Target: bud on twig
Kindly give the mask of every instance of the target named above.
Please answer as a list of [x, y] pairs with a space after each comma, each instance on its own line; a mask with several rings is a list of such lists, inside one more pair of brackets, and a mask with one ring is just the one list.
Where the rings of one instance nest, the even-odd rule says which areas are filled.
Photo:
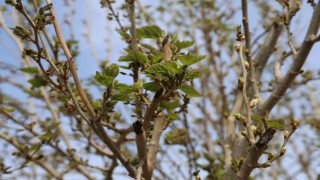
[[239, 54], [240, 50], [240, 44], [236, 44], [235, 47], [235, 49]]
[[249, 105], [251, 109], [255, 108], [258, 103], [259, 103], [259, 99], [258, 98], [254, 98], [256, 99], [252, 99], [249, 104]]
[[289, 131], [284, 131], [284, 139], [287, 140], [289, 136]]
[[285, 147], [281, 148], [280, 156], [284, 155], [286, 151], [286, 147], [284, 146]]

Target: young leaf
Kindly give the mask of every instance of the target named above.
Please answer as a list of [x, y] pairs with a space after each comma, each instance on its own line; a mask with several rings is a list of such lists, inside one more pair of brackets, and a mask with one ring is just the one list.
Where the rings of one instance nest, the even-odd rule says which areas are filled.
[[185, 74], [185, 78], [187, 81], [192, 80], [196, 78], [199, 78], [200, 77], [200, 73], [198, 71], [191, 69], [192, 70], [187, 70]]
[[119, 33], [124, 40], [127, 41], [131, 39], [130, 33], [129, 35], [128, 33], [123, 31], [119, 31]]
[[150, 67], [145, 70], [145, 73], [148, 74], [158, 74], [165, 75], [169, 74], [169, 70], [167, 68], [164, 64], [165, 63], [156, 63], [158, 64], [154, 64], [150, 66]]
[[109, 76], [115, 78], [119, 73], [119, 66], [116, 64], [112, 64], [108, 66], [104, 69], [103, 73], [105, 76]]
[[107, 87], [111, 85], [113, 83], [114, 79], [115, 78], [111, 76], [107, 76], [102, 74], [97, 71], [95, 77], [95, 78], [98, 83]]
[[28, 152], [33, 152], [37, 150], [41, 147], [41, 144], [34, 144], [36, 145], [32, 145], [28, 150]]
[[143, 83], [143, 88], [152, 92], [156, 92], [157, 90], [161, 88], [162, 87], [158, 84], [160, 83], [154, 82], [149, 82], [144, 84]]
[[39, 135], [39, 139], [45, 142], [51, 140], [53, 135], [52, 133], [47, 133], [45, 134], [44, 134], [40, 136]]
[[133, 87], [129, 85], [120, 83], [114, 86], [115, 90], [125, 94], [128, 94], [133, 92]]
[[[163, 58], [163, 54], [161, 53], [158, 54], [152, 57], [154, 58], [151, 59], [151, 63], [153, 64], [157, 63]], [[320, 75], [320, 72], [319, 73]]]
[[179, 56], [178, 59], [183, 65], [189, 66], [198, 62], [205, 58], [207, 56], [197, 56], [189, 54], [185, 54], [187, 55]]
[[133, 88], [136, 90], [139, 90], [143, 85], [143, 81], [144, 80], [140, 79], [138, 81], [133, 84]]
[[179, 89], [185, 93], [187, 95], [191, 97], [200, 97], [201, 95], [192, 87], [188, 85], [184, 84], [181, 85], [177, 88]]
[[46, 131], [49, 132], [54, 129], [55, 129], [59, 126], [61, 122], [56, 122], [50, 125], [50, 126], [46, 128]]
[[271, 128], [273, 128], [281, 130], [284, 128], [284, 124], [285, 125], [283, 120], [279, 119], [277, 120], [268, 120], [266, 121], [267, 125]]
[[9, 112], [14, 112], [15, 110], [15, 108], [11, 106], [5, 106], [7, 107], [2, 107], [4, 111]]
[[20, 68], [19, 70], [25, 73], [32, 74], [37, 74], [38, 72], [38, 68], [36, 67], [28, 67], [26, 68]]
[[176, 101], [163, 101], [161, 102], [161, 106], [169, 110], [173, 110], [179, 107], [180, 107], [180, 101], [178, 100], [174, 100]]
[[180, 68], [178, 63], [174, 61], [167, 61], [162, 63], [164, 64], [164, 65], [167, 69], [168, 70], [172, 73], [176, 74], [180, 72]]
[[164, 31], [159, 27], [155, 25], [149, 25], [151, 26], [146, 26], [139, 28], [137, 28], [137, 33], [138, 37], [143, 38], [157, 39], [164, 36]]
[[146, 63], [149, 59], [141, 52], [135, 51], [131, 51], [127, 54], [129, 55], [123, 56], [121, 56], [119, 60], [121, 62], [135, 62]]
[[184, 49], [192, 46], [194, 43], [193, 41], [180, 41], [182, 42], [179, 41], [174, 44], [180, 49]]
[[36, 88], [47, 85], [47, 81], [40, 77], [40, 76], [36, 76], [33, 78], [28, 80], [28, 81], [32, 86], [32, 88]]
[[116, 94], [111, 97], [112, 100], [119, 101], [130, 101], [131, 95], [130, 97], [131, 93], [129, 94], [121, 92], [118, 94]]
[[186, 129], [175, 129], [169, 132], [165, 135], [165, 142], [166, 144], [179, 145], [183, 145], [187, 143], [188, 141], [189, 131]]

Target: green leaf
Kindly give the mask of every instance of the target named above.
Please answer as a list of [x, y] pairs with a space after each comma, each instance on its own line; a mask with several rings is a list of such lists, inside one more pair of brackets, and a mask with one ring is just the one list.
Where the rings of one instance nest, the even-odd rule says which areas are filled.
[[40, 136], [39, 135], [39, 139], [43, 141], [47, 141], [51, 140], [52, 136], [52, 133], [48, 133], [44, 134]]
[[200, 73], [198, 71], [191, 69], [192, 70], [187, 70], [185, 74], [185, 78], [187, 81], [192, 80], [196, 78], [199, 78], [200, 77]]
[[2, 107], [4, 111], [9, 112], [14, 112], [15, 110], [16, 109], [12, 106], [5, 106], [7, 107]]
[[113, 83], [114, 79], [114, 77], [110, 76], [106, 76], [102, 74], [97, 71], [95, 77], [95, 78], [98, 83], [107, 87], [111, 85]]
[[179, 107], [180, 107], [180, 101], [178, 100], [174, 100], [176, 101], [161, 101], [161, 106], [169, 110], [173, 110]]
[[257, 123], [262, 124], [263, 122], [260, 116], [253, 114], [255, 115], [251, 115], [251, 120]]
[[169, 74], [169, 70], [167, 68], [164, 64], [165, 63], [156, 63], [158, 64], [154, 64], [150, 66], [150, 67], [145, 70], [145, 73], [150, 74], [158, 74], [165, 75]]
[[189, 131], [186, 129], [175, 129], [173, 130], [168, 132], [165, 136], [165, 142], [166, 144], [179, 145], [183, 145], [187, 143], [188, 141]]
[[149, 59], [141, 52], [137, 51], [131, 51], [127, 54], [129, 55], [123, 56], [121, 56], [119, 60], [121, 62], [137, 62], [144, 63], [148, 62]]
[[98, 111], [102, 111], [102, 100], [100, 99], [93, 101], [92, 105], [94, 109]]
[[126, 33], [128, 32], [120, 31], [119, 33], [124, 40], [127, 41], [131, 39], [131, 38], [130, 34]]
[[192, 87], [188, 85], [184, 84], [181, 85], [177, 88], [179, 89], [185, 93], [187, 95], [191, 97], [200, 97], [201, 95]]
[[138, 81], [133, 84], [133, 88], [136, 90], [139, 90], [143, 85], [143, 81], [144, 80], [140, 79]]
[[37, 150], [41, 147], [41, 144], [34, 144], [36, 145], [32, 145], [28, 150], [28, 152], [33, 152]]
[[112, 64], [108, 66], [104, 69], [103, 74], [107, 76], [110, 76], [114, 78], [119, 74], [119, 66], [116, 64]]
[[47, 81], [40, 77], [40, 76], [36, 76], [33, 78], [28, 80], [28, 81], [32, 86], [32, 88], [36, 88], [47, 85]]
[[154, 58], [151, 59], [151, 63], [153, 64], [157, 63], [162, 59], [163, 55], [163, 53], [159, 53], [161, 54], [158, 54], [152, 57]]
[[176, 74], [180, 72], [180, 68], [178, 63], [174, 61], [167, 61], [162, 63], [164, 64], [164, 65], [167, 69], [168, 70], [172, 73]]
[[214, 163], [215, 159], [215, 158], [208, 153], [205, 153], [203, 154], [205, 159], [209, 161], [210, 163]]
[[189, 54], [185, 54], [187, 55], [180, 56], [179, 55], [178, 60], [184, 65], [188, 66], [196, 63], [200, 61], [206, 57], [207, 56], [197, 56]]
[[131, 97], [131, 92], [130, 94], [122, 93], [121, 91], [121, 93], [113, 95], [111, 98], [112, 100], [119, 101], [130, 101]]
[[51, 132], [50, 131], [57, 128], [61, 123], [62, 122], [54, 122], [54, 123], [47, 127], [46, 130], [47, 132]]
[[194, 43], [193, 41], [180, 41], [182, 42], [179, 41], [174, 44], [180, 49], [184, 49], [192, 46]]
[[114, 88], [115, 90], [125, 94], [128, 94], [133, 92], [133, 87], [129, 85], [120, 83], [114, 86]]
[[143, 88], [152, 92], [156, 92], [157, 90], [161, 88], [162, 87], [158, 84], [160, 83], [154, 82], [147, 82], [149, 83], [144, 83], [143, 86]]
[[143, 38], [157, 39], [164, 36], [164, 31], [159, 27], [155, 25], [149, 25], [151, 26], [146, 26], [139, 28], [136, 29], [138, 37]]
[[170, 124], [179, 118], [179, 117], [178, 113], [177, 113], [170, 111], [169, 110], [168, 119], [167, 117], [163, 123], [163, 130], [167, 128]]
[[36, 67], [28, 67], [26, 68], [20, 68], [19, 70], [25, 73], [32, 74], [37, 74], [38, 72], [38, 68]]
[[281, 130], [283, 129], [285, 124], [283, 120], [279, 119], [280, 120], [267, 120], [266, 122], [269, 127]]
[[69, 168], [73, 168], [78, 165], [78, 162], [73, 160], [71, 160], [68, 165]]
[[123, 69], [130, 70], [130, 67], [128, 66], [118, 66]]

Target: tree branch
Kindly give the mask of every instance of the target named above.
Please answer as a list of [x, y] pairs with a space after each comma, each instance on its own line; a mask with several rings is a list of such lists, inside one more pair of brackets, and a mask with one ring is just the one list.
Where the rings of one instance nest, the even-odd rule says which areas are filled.
[[300, 49], [297, 53], [296, 57], [295, 57], [293, 62], [288, 71], [285, 75], [280, 81], [275, 88], [272, 93], [266, 101], [258, 108], [258, 112], [260, 115], [264, 115], [266, 113], [271, 111], [272, 109], [284, 95], [285, 93], [292, 83], [297, 75], [301, 73], [300, 71], [308, 56], [310, 51], [315, 43], [314, 40], [317, 36], [318, 31], [320, 26], [320, 3], [319, 1], [313, 13], [312, 19], [311, 19], [309, 27], [303, 42]]

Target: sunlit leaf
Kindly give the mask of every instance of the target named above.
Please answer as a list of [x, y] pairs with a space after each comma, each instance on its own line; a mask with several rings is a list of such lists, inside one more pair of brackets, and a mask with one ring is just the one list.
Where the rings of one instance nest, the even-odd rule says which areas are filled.
[[48, 132], [52, 130], [57, 128], [60, 124], [62, 122], [56, 122], [52, 124], [45, 129], [48, 131]]
[[39, 72], [37, 67], [29, 67], [25, 68], [20, 68], [19, 70], [25, 73], [32, 74], [37, 74]]
[[122, 55], [119, 59], [120, 62], [137, 62], [144, 63], [148, 62], [149, 59], [141, 52], [137, 51], [131, 51], [127, 54], [129, 55], [123, 56]]
[[163, 55], [164, 54], [160, 53], [154, 56], [153, 57], [151, 60], [151, 62], [152, 64], [157, 63], [162, 59]]
[[145, 70], [145, 73], [150, 74], [157, 74], [166, 75], [170, 72], [169, 71], [166, 66], [162, 63], [156, 63], [158, 64], [154, 64], [150, 66], [150, 67]]
[[177, 145], [183, 145], [187, 143], [188, 141], [189, 131], [186, 129], [176, 129], [169, 131], [165, 136], [165, 142], [166, 144]]
[[136, 29], [138, 37], [143, 38], [157, 39], [164, 36], [164, 31], [159, 27], [155, 25], [149, 25], [151, 26], [146, 26], [139, 28]]
[[104, 69], [103, 74], [106, 76], [110, 76], [114, 78], [119, 74], [119, 66], [116, 64], [112, 64], [108, 66]]
[[152, 91], [150, 92], [155, 92], [162, 87], [158, 84], [160, 83], [154, 82], [147, 82], [149, 83], [144, 83], [142, 87], [147, 90]]
[[34, 78], [28, 80], [28, 81], [32, 86], [32, 88], [36, 88], [47, 85], [47, 81], [43, 79], [43, 78], [39, 76], [35, 76]]
[[181, 85], [177, 88], [179, 89], [185, 93], [187, 95], [191, 97], [200, 97], [201, 95], [192, 87], [188, 85], [184, 84]]
[[120, 83], [114, 86], [114, 88], [115, 90], [125, 94], [128, 94], [133, 92], [133, 87], [129, 85]]
[[177, 101], [163, 101], [161, 102], [161, 106], [167, 109], [172, 110], [176, 109], [176, 108], [180, 107], [180, 103], [179, 100], [175, 100]]
[[102, 74], [98, 72], [96, 72], [95, 78], [98, 83], [107, 87], [111, 85], [113, 83], [114, 79], [115, 78], [111, 76], [107, 76]]
[[273, 128], [281, 130], [283, 129], [285, 124], [284, 121], [285, 120], [278, 119], [276, 120], [268, 120], [266, 121], [267, 125], [271, 128]]
[[192, 80], [196, 78], [199, 78], [200, 77], [200, 73], [198, 71], [191, 69], [192, 70], [187, 70], [184, 77], [185, 77], [186, 80]]
[[41, 147], [41, 144], [34, 144], [36, 145], [32, 145], [28, 150], [29, 152], [33, 152], [37, 150]]
[[179, 55], [178, 60], [184, 65], [188, 66], [196, 63], [200, 61], [206, 57], [207, 56], [197, 56], [189, 54], [185, 54], [187, 55], [180, 56]]
[[179, 41], [174, 44], [180, 49], [182, 49], [190, 47], [195, 43], [192, 41]]
[[178, 63], [174, 61], [165, 61], [167, 62], [163, 62], [163, 63], [167, 70], [168, 70], [172, 73], [176, 74], [176, 73], [180, 72], [180, 68]]
[[131, 35], [126, 32], [123, 31], [119, 31], [119, 33], [124, 40], [127, 41], [131, 39]]

